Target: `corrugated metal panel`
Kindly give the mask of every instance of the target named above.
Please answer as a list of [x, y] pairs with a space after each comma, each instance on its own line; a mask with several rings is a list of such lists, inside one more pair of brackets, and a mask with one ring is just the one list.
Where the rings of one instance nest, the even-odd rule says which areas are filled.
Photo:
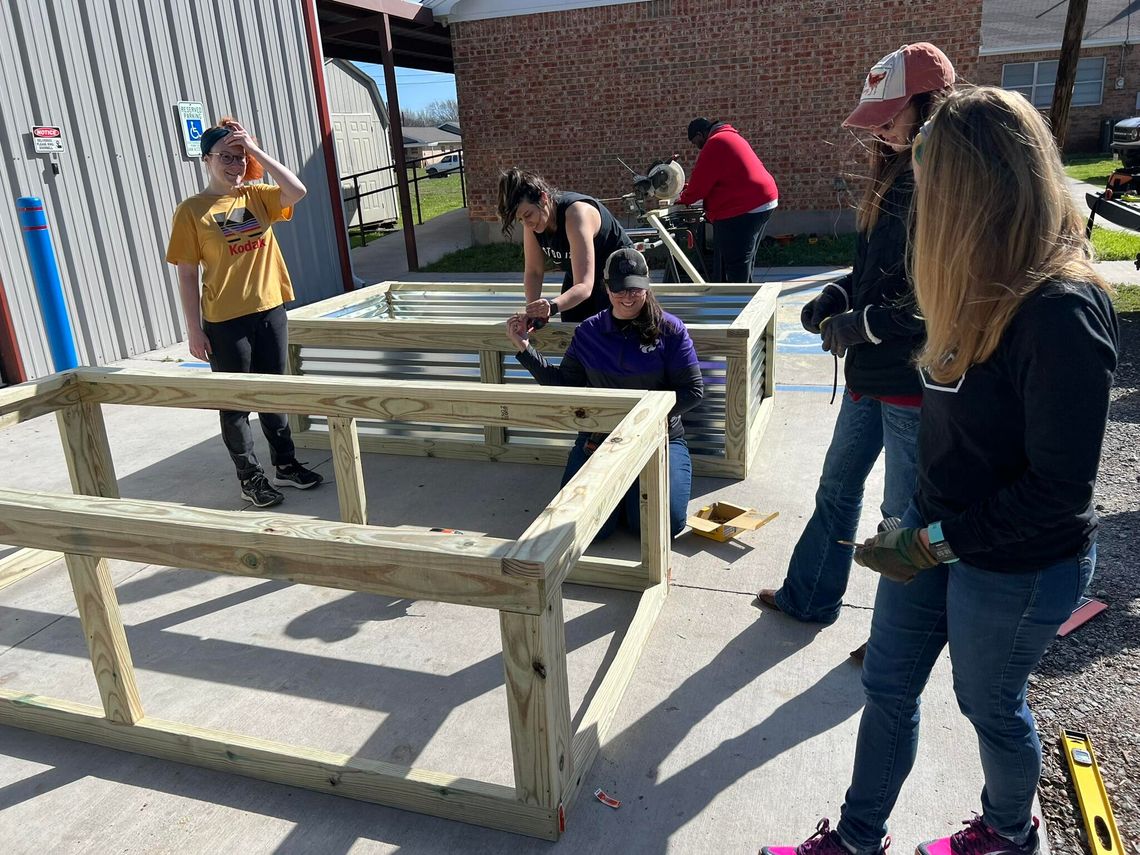
[[[175, 106], [179, 100], [201, 101], [211, 119], [227, 114], [237, 115], [275, 157], [296, 170], [310, 191], [293, 222], [275, 227], [301, 303], [340, 293], [339, 259], [319, 134], [302, 5], [294, 0], [236, 0], [222, 4], [169, 3], [165, 0], [16, 0], [0, 5], [0, 55], [7, 58], [0, 86], [0, 188], [0, 277], [8, 289], [21, 350], [30, 376], [42, 376], [52, 370], [14, 207], [16, 196], [42, 196], [48, 212], [81, 362], [100, 364], [174, 343], [184, 337], [175, 274], [164, 258], [171, 216], [177, 203], [206, 185], [199, 161], [184, 157]], [[61, 126], [66, 141], [58, 176], [52, 175], [46, 155], [33, 155], [30, 128], [40, 124]]]
[[[425, 353], [305, 346], [300, 348], [301, 374], [323, 376], [377, 377], [413, 380], [437, 379], [479, 382], [479, 354], [439, 351]], [[519, 293], [448, 292], [444, 286], [427, 290], [398, 290], [322, 315], [326, 318], [383, 318], [413, 320], [444, 318], [481, 320], [505, 318], [519, 307]], [[701, 354], [700, 361], [706, 395], [699, 406], [685, 415], [686, 439], [693, 455], [725, 456], [726, 359], [723, 354]], [[660, 295], [663, 308], [688, 324], [730, 324], [750, 301], [751, 294], [710, 294], [670, 295]], [[361, 423], [361, 429], [375, 435], [447, 438], [483, 442], [482, 430], [477, 426], [450, 426], [371, 422]], [[510, 429], [507, 433], [514, 443], [539, 445], [568, 445], [573, 436], [553, 431]], [[752, 351], [753, 416], [760, 403], [766, 352], [762, 341]], [[509, 384], [534, 384], [533, 378], [513, 359], [504, 359], [504, 381]], [[314, 416], [310, 426], [315, 430], [324, 430], [324, 420]], [[550, 361], [557, 365], [560, 358], [551, 356]]]

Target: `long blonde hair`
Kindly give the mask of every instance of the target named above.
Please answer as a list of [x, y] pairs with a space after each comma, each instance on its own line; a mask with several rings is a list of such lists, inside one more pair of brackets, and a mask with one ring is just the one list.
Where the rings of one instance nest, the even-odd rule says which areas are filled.
[[916, 223], [911, 271], [919, 307], [926, 321], [927, 341], [917, 357], [918, 366], [939, 383], [954, 383], [973, 365], [988, 360], [1024, 299], [1046, 281], [1088, 282], [1110, 291], [1091, 266], [1091, 247], [1085, 237], [1083, 223], [1070, 197], [1058, 150], [1044, 119], [1021, 94], [992, 87], [969, 87], [953, 93], [942, 102], [923, 137], [917, 176]]

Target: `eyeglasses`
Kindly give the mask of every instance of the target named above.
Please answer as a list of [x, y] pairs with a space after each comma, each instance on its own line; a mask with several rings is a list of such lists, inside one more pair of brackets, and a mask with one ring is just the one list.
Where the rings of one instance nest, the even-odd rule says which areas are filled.
[[615, 291], [611, 289], [610, 293], [614, 296], [620, 299], [624, 298], [635, 299], [643, 297], [647, 292], [647, 290], [642, 288], [625, 288], [620, 291]]
[[235, 155], [227, 153], [215, 153], [206, 156], [215, 156], [224, 165], [231, 165], [235, 163], [243, 163], [248, 159], [246, 154]]

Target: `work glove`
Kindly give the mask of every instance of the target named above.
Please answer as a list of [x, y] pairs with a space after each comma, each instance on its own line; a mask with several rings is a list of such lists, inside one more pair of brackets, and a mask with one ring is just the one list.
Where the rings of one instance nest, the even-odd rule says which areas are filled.
[[854, 549], [854, 561], [896, 582], [908, 583], [921, 571], [936, 566], [940, 563], [919, 537], [920, 528], [900, 528], [881, 532]]
[[863, 312], [846, 311], [826, 318], [821, 324], [822, 344], [823, 350], [828, 351], [837, 357], [842, 358], [850, 346], [869, 342], [865, 329]]
[[820, 334], [822, 323], [826, 318], [843, 311], [848, 307], [848, 300], [846, 294], [837, 283], [828, 283], [817, 297], [805, 304], [801, 312], [801, 324], [808, 331], [815, 334]]

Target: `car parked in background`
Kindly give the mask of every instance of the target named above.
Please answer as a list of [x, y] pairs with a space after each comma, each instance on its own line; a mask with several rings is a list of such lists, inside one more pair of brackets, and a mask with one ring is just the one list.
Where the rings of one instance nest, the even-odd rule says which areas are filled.
[[426, 167], [425, 171], [428, 177], [442, 177], [461, 168], [460, 156], [457, 152], [453, 154], [448, 154], [439, 161]]
[[1140, 167], [1140, 117], [1133, 117], [1117, 122], [1114, 126], [1111, 147], [1112, 152], [1120, 157], [1122, 165], [1126, 168]]

